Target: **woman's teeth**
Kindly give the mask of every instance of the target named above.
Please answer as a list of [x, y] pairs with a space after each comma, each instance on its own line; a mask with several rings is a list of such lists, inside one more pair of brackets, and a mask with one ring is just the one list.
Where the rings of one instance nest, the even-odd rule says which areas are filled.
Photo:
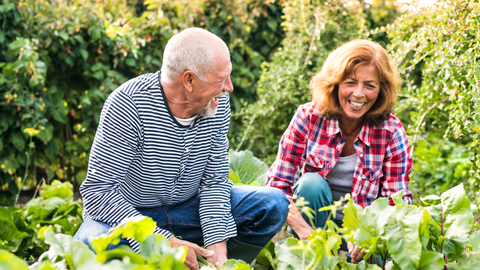
[[366, 104], [364, 103], [359, 103], [351, 101], [348, 102], [352, 105], [352, 107], [359, 109], [357, 108], [360, 108]]

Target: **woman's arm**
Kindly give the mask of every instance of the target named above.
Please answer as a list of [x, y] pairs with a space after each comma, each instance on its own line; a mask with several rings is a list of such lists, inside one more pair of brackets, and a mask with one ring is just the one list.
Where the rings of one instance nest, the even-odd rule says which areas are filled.
[[297, 208], [292, 198], [289, 198], [290, 203], [289, 208], [289, 214], [288, 214], [286, 222], [297, 235], [299, 239], [303, 240], [307, 240], [309, 235], [313, 233], [313, 229], [304, 219]]
[[[409, 175], [413, 166], [413, 162], [411, 157], [410, 150], [406, 134], [401, 122], [397, 120], [398, 121], [391, 139], [389, 141], [385, 155], [384, 163], [383, 167], [384, 179], [382, 183], [382, 187], [380, 196], [385, 197], [389, 197], [400, 190], [404, 190], [404, 195], [403, 200], [409, 204], [411, 204], [412, 194], [408, 189], [409, 185]], [[391, 199], [389, 204], [393, 205], [393, 201]]]

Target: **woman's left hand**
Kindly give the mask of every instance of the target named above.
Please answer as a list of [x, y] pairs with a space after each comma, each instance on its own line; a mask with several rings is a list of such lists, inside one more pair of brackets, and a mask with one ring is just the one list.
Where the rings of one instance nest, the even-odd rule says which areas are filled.
[[354, 263], [358, 262], [362, 260], [366, 253], [361, 251], [361, 248], [359, 247], [355, 247], [353, 243], [352, 242], [348, 242], [347, 244], [348, 250], [351, 256], [351, 262]]

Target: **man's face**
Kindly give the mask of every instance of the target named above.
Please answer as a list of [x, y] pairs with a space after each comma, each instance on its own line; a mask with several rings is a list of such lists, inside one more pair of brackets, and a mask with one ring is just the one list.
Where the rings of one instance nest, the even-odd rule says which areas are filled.
[[198, 99], [200, 99], [203, 106], [199, 114], [205, 117], [210, 117], [215, 115], [219, 103], [217, 99], [226, 94], [226, 92], [233, 92], [233, 86], [230, 78], [230, 74], [232, 69], [230, 58], [227, 51], [227, 53], [217, 55], [217, 63], [216, 67], [212, 73], [206, 75], [206, 81], [201, 81], [197, 78], [199, 83], [197, 89], [194, 91], [198, 93]]

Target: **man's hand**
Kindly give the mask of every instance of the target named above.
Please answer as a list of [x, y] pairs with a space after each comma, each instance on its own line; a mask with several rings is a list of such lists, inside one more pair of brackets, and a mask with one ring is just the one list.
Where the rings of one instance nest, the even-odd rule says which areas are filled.
[[172, 247], [184, 247], [182, 246], [188, 247], [188, 251], [184, 265], [185, 264], [189, 269], [194, 270], [198, 270], [199, 268], [196, 255], [198, 254], [199, 255], [204, 257], [208, 259], [209, 258], [215, 255], [215, 251], [211, 250], [204, 249], [197, 245], [193, 243], [187, 241], [181, 240], [175, 237], [171, 237], [169, 240], [171, 244]]
[[226, 240], [221, 242], [211, 245], [206, 248], [208, 250], [214, 251], [214, 255], [210, 257], [207, 258], [207, 261], [212, 264], [218, 269], [223, 266], [224, 263], [228, 260], [227, 257], [227, 249]]
[[348, 252], [350, 253], [351, 257], [351, 262], [354, 263], [358, 262], [362, 260], [366, 253], [365, 252], [361, 252], [361, 248], [359, 247], [355, 247], [353, 243], [352, 242], [348, 242], [347, 244]]

